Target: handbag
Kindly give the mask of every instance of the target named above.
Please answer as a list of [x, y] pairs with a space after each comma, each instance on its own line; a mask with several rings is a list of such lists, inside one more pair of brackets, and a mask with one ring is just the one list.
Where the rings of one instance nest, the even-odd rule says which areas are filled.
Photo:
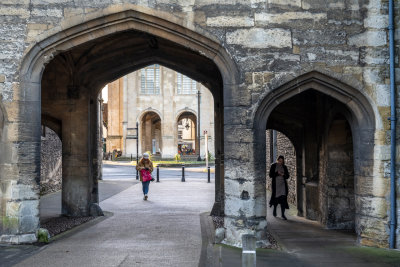
[[153, 179], [150, 172], [146, 170], [142, 169], [144, 170], [139, 171], [141, 172], [142, 180], [144, 182], [151, 181]]

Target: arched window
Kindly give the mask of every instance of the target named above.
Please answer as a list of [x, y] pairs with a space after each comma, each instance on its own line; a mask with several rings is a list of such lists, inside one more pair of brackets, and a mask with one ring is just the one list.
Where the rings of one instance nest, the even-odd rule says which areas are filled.
[[177, 73], [177, 94], [193, 94], [197, 93], [197, 85], [196, 81], [180, 73]]
[[142, 69], [141, 70], [141, 94], [156, 94], [156, 95], [160, 94], [160, 65], [156, 64], [154, 64]]

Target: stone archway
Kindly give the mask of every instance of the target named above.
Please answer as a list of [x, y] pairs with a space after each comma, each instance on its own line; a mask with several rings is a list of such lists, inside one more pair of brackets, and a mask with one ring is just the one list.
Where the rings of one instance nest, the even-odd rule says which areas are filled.
[[[97, 181], [101, 174], [101, 159], [99, 119], [100, 107], [98, 100], [98, 93], [104, 85], [123, 75], [154, 63], [162, 64], [198, 81], [211, 90], [214, 97], [215, 112], [216, 182], [215, 204], [213, 210], [213, 214], [223, 214], [224, 206], [224, 163], [223, 120], [224, 98], [231, 99], [238, 85], [239, 76], [235, 64], [222, 46], [214, 41], [186, 28], [155, 16], [156, 10], [150, 15], [130, 10], [91, 20], [61, 31], [34, 45], [25, 57], [22, 63], [20, 79], [20, 89], [31, 101], [21, 103], [25, 111], [29, 111], [37, 120], [27, 126], [33, 134], [33, 142], [40, 143], [40, 111], [62, 121], [63, 159], [63, 214], [76, 215], [88, 214], [91, 204], [98, 202], [98, 194]], [[38, 225], [35, 221], [18, 234], [28, 233], [31, 238]], [[38, 179], [39, 173], [33, 164], [29, 176]], [[34, 161], [39, 164], [40, 150], [36, 148]], [[37, 188], [31, 187], [32, 193], [37, 195]]]
[[[368, 206], [365, 204], [367, 188], [371, 188], [372, 182], [374, 146], [375, 116], [368, 99], [361, 92], [327, 76], [317, 72], [311, 72], [281, 86], [264, 99], [254, 116], [255, 142], [258, 148], [265, 147], [265, 129], [270, 128], [278, 129], [289, 136], [294, 136], [293, 143], [299, 152], [297, 158], [300, 178], [298, 180], [305, 189], [305, 195], [298, 195], [298, 201], [299, 215], [315, 220], [319, 220], [327, 226], [333, 228], [346, 228], [353, 223], [359, 239], [370, 238], [367, 234], [368, 230], [363, 223], [369, 220]], [[344, 125], [338, 132], [346, 130], [346, 138], [351, 137], [342, 147], [338, 146], [337, 150], [347, 146], [347, 152], [353, 151], [352, 157], [348, 160], [350, 167], [354, 166], [354, 192], [353, 196], [356, 203], [364, 203], [360, 205], [355, 205], [355, 217], [343, 225], [329, 216], [329, 208], [338, 205], [338, 198], [334, 205], [326, 190], [321, 181], [334, 180], [332, 176], [333, 162], [326, 153], [333, 152], [334, 142], [329, 134], [339, 113], [348, 125], [347, 129]], [[261, 165], [260, 159], [265, 162], [265, 149], [255, 150], [256, 164]], [[260, 177], [265, 176], [265, 169], [257, 173]], [[354, 211], [354, 202], [350, 197], [349, 201], [353, 206], [350, 210]], [[350, 144], [354, 147], [350, 151], [348, 147]], [[347, 185], [346, 181], [338, 186]], [[340, 172], [335, 174], [340, 176]]]
[[[189, 111], [185, 111], [181, 112], [176, 121], [177, 127], [177, 137], [178, 135], [177, 141], [178, 153], [181, 153], [182, 156], [189, 155], [195, 155], [189, 152], [194, 150], [196, 154], [199, 153], [200, 146], [199, 145], [199, 140], [197, 140], [197, 117], [194, 112]], [[185, 149], [186, 148], [182, 146], [190, 146]], [[186, 124], [185, 122], [186, 119]]]
[[161, 126], [162, 122], [160, 116], [154, 112], [150, 111], [145, 113], [141, 116], [140, 125], [140, 131], [139, 131], [141, 147], [141, 153], [149, 152], [154, 155], [160, 155], [160, 149], [162, 146], [162, 128]]

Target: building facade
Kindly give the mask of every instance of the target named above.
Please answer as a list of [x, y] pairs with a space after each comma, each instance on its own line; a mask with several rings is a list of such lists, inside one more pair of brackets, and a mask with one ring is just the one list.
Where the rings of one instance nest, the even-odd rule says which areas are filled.
[[[111, 152], [115, 150], [122, 152], [122, 156], [128, 157], [131, 155], [135, 158], [137, 152], [136, 143], [136, 122], [139, 127], [139, 156], [148, 151], [154, 155], [164, 158], [173, 158], [178, 154], [185, 156], [196, 156], [200, 150], [200, 155], [203, 159], [205, 155], [205, 131], [208, 136], [208, 151], [214, 156], [214, 101], [211, 92], [199, 83], [182, 74], [158, 64], [154, 64], [120, 78], [107, 86], [108, 95], [107, 108], [107, 122], [106, 151]], [[198, 101], [198, 92], [200, 92], [200, 143], [197, 139]]]
[[[88, 215], [92, 206], [98, 203], [98, 180], [101, 176], [102, 153], [100, 92], [105, 85], [132, 72], [156, 63], [173, 69], [199, 82], [210, 90], [214, 98], [215, 198], [212, 214], [223, 215], [226, 229], [225, 243], [240, 246], [242, 233], [252, 233], [261, 243], [266, 237], [266, 129], [277, 130], [289, 138], [296, 149], [297, 185], [306, 189], [298, 192], [297, 201], [307, 205], [298, 214], [304, 217], [312, 211], [326, 228], [344, 228], [353, 225], [360, 244], [387, 247], [391, 239], [399, 248], [399, 218], [400, 193], [394, 198], [391, 193], [399, 190], [399, 142], [395, 150], [397, 165], [391, 163], [391, 129], [396, 130], [394, 117], [400, 115], [398, 109], [391, 110], [391, 95], [398, 101], [400, 89], [393, 96], [390, 89], [399, 88], [399, 43], [398, 30], [394, 33], [396, 54], [389, 57], [389, 0], [246, 0], [143, 1], [135, 0], [69, 1], [60, 0], [14, 1], [1, 1], [0, 48], [0, 241], [8, 243], [34, 242], [39, 224], [39, 197], [41, 129], [44, 124], [62, 137], [62, 213], [71, 216]], [[395, 1], [394, 28], [399, 29], [399, 1]], [[389, 71], [389, 58], [395, 59], [393, 71]], [[352, 216], [335, 216], [338, 209]]]

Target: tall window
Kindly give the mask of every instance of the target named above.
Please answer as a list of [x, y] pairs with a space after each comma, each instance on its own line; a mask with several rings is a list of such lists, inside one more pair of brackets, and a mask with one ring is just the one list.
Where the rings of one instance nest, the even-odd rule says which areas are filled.
[[156, 64], [141, 69], [141, 94], [160, 94], [160, 65]]
[[180, 73], [177, 73], [177, 93], [180, 94], [193, 94], [197, 93], [196, 82], [197, 81], [193, 80], [186, 76]]

